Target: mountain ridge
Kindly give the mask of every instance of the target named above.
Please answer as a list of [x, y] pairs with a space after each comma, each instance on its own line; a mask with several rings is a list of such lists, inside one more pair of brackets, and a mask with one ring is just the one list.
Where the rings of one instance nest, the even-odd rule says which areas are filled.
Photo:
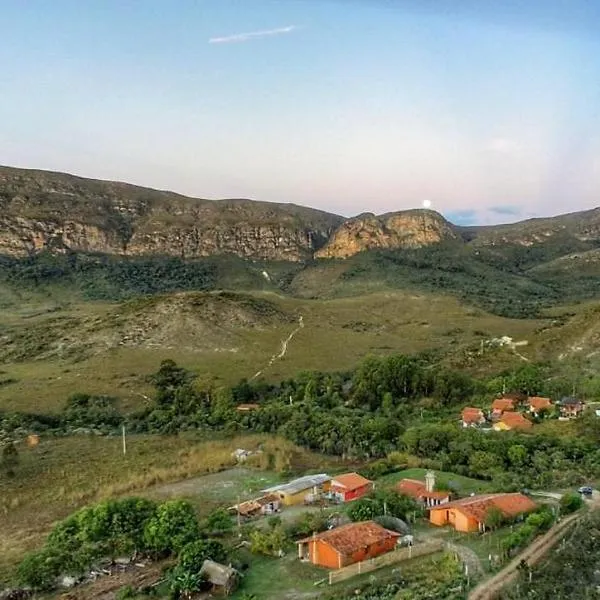
[[412, 209], [376, 215], [368, 212], [348, 218], [324, 211], [294, 204], [264, 202], [245, 199], [207, 200], [120, 182], [107, 181], [48, 171], [0, 166], [0, 254], [21, 257], [45, 251], [52, 253], [79, 252], [139, 257], [168, 256], [190, 259], [228, 254], [251, 260], [302, 262], [318, 259], [343, 259], [368, 250], [399, 250], [421, 248], [444, 242], [469, 245], [507, 254], [509, 260], [531, 248], [554, 246], [552, 260], [577, 252], [586, 252], [600, 246], [600, 208], [551, 217], [536, 218], [509, 224], [469, 227], [454, 225], [439, 213], [426, 209]]

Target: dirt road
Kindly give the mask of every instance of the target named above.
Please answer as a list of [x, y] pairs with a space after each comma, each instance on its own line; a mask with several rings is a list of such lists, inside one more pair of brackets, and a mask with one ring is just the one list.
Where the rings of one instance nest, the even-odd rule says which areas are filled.
[[[577, 521], [587, 513], [580, 511], [563, 519], [545, 534], [534, 541], [531, 545], [515, 558], [503, 569], [493, 577], [477, 586], [468, 596], [468, 600], [492, 600], [498, 596], [502, 589], [512, 583], [518, 574], [518, 566], [523, 560], [530, 566], [537, 564], [551, 548], [557, 544]], [[597, 500], [589, 505], [592, 510], [600, 509], [600, 504]]]

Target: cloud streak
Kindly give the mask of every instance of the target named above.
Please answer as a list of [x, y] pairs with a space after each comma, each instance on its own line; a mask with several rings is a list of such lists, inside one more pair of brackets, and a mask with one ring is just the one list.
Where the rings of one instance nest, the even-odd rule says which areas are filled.
[[239, 43], [248, 41], [259, 38], [281, 35], [291, 33], [298, 28], [294, 25], [283, 27], [267, 30], [262, 30], [219, 37], [214, 37], [209, 39], [209, 44], [216, 44]]

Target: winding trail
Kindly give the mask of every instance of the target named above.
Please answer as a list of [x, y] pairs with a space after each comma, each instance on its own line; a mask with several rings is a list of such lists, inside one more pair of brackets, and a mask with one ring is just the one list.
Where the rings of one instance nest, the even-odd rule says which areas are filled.
[[298, 321], [298, 325], [281, 343], [281, 347], [280, 351], [272, 356], [269, 361], [267, 365], [252, 376], [251, 381], [262, 375], [264, 371], [273, 365], [275, 361], [279, 360], [285, 357], [288, 349], [289, 344], [297, 333], [304, 328], [304, 322], [301, 314]]

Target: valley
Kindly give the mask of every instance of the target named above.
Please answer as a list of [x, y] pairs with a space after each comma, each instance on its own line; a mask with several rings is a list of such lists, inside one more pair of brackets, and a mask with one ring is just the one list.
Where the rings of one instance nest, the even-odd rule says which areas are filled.
[[[152, 513], [170, 502], [182, 502], [197, 541], [217, 540], [246, 575], [236, 598], [369, 598], [370, 588], [388, 599], [422, 600], [432, 576], [439, 594], [459, 600], [479, 581], [491, 576], [551, 525], [544, 505], [531, 522], [507, 521], [483, 535], [436, 529], [395, 486], [402, 477], [422, 479], [433, 469], [439, 485], [460, 500], [472, 493], [515, 493], [526, 488], [550, 493], [550, 505], [583, 484], [600, 483], [600, 430], [594, 411], [600, 398], [600, 292], [597, 253], [600, 246], [600, 212], [594, 211], [495, 227], [458, 227], [434, 211], [422, 210], [345, 218], [303, 207], [242, 200], [200, 200], [119, 183], [88, 180], [67, 175], [2, 167], [0, 173], [0, 392], [1, 492], [0, 581], [7, 585], [22, 580], [23, 560], [48, 566], [49, 592], [56, 593], [52, 572], [87, 570], [108, 551], [130, 553], [134, 542], [102, 537], [113, 525], [78, 532], [88, 545], [63, 547], [59, 533], [71, 517], [123, 510], [132, 496], [145, 498]], [[238, 526], [224, 511], [239, 499], [251, 499], [264, 488], [307, 474], [355, 471], [377, 484], [361, 506], [369, 515], [368, 506], [397, 506], [397, 517], [409, 521], [418, 543], [443, 539], [443, 552], [406, 562], [377, 570], [377, 581], [364, 574], [324, 590], [327, 572], [296, 559], [296, 540], [326, 526], [325, 516], [352, 514], [352, 505], [298, 506], [270, 519]], [[160, 551], [137, 536], [135, 541], [154, 562], [149, 572], [165, 594], [179, 553], [168, 545]], [[504, 431], [489, 411], [494, 398], [511, 394], [530, 430]], [[114, 598], [137, 579], [126, 574], [69, 590], [70, 597]], [[559, 419], [561, 399], [571, 394], [581, 399], [587, 409], [578, 419]], [[529, 397], [547, 395], [553, 411], [539, 416], [528, 413]], [[483, 426], [463, 427], [460, 413], [466, 405], [485, 415]], [[248, 463], [238, 463], [234, 453], [241, 449], [250, 453]], [[464, 564], [476, 565], [472, 581], [464, 577]], [[225, 528], [216, 532], [205, 529], [212, 518]], [[48, 559], [43, 547], [57, 542]], [[45, 570], [31, 568], [30, 581]], [[131, 597], [148, 597], [140, 587]]]

